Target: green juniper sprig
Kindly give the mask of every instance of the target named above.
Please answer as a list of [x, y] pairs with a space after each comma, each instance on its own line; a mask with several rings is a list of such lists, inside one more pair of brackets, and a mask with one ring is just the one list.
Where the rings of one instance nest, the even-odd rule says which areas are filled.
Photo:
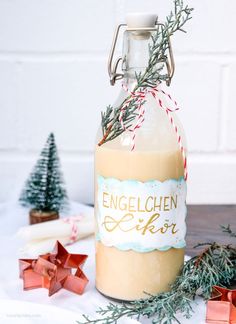
[[195, 297], [199, 295], [206, 299], [210, 297], [212, 286], [216, 285], [225, 286], [229, 286], [236, 278], [236, 246], [222, 245], [215, 243], [204, 243], [197, 246], [205, 246], [205, 250], [197, 256], [193, 257], [185, 263], [181, 273], [172, 286], [170, 291], [159, 294], [155, 296], [149, 295], [147, 299], [142, 299], [129, 303], [123, 303], [119, 305], [110, 302], [105, 308], [98, 309], [97, 312], [101, 317], [93, 320], [84, 315], [84, 321], [76, 322], [79, 324], [118, 324], [119, 319], [126, 317], [134, 317], [138, 319], [143, 316], [151, 319], [152, 324], [163, 324], [180, 323], [177, 318], [177, 313], [182, 313], [186, 318], [190, 318], [193, 311], [191, 304]]
[[174, 14], [171, 10], [170, 15], [166, 17], [166, 21], [157, 31], [152, 37], [152, 43], [149, 47], [149, 62], [144, 74], [140, 74], [136, 76], [137, 80], [138, 87], [155, 87], [157, 83], [168, 80], [169, 76], [166, 74], [162, 75], [161, 72], [163, 68], [162, 64], [157, 70], [156, 66], [158, 63], [165, 62], [167, 58], [166, 52], [169, 48], [169, 39], [175, 32], [179, 31], [186, 32], [182, 27], [186, 24], [186, 22], [192, 18], [191, 13], [193, 9], [186, 6], [184, 7], [183, 0], [174, 0]]
[[[167, 16], [164, 24], [160, 26], [154, 35], [152, 35], [152, 42], [149, 47], [149, 58], [148, 65], [144, 72], [136, 74], [137, 83], [133, 91], [142, 90], [148, 87], [154, 87], [159, 83], [163, 81], [168, 81], [169, 77], [167, 74], [163, 74], [162, 72], [164, 65], [160, 63], [166, 62], [167, 56], [167, 52], [169, 48], [169, 37], [172, 36], [175, 32], [180, 31], [184, 32], [183, 27], [187, 21], [191, 19], [191, 13], [193, 9], [186, 6], [184, 6], [183, 0], [174, 0], [174, 13], [172, 10], [168, 16]], [[129, 94], [122, 103], [117, 107], [107, 106], [106, 112], [102, 112], [101, 124], [103, 136], [98, 144], [99, 146], [115, 138], [124, 132], [125, 130], [120, 123], [119, 118], [122, 107], [127, 103], [127, 105], [123, 115], [123, 122], [126, 129], [132, 126], [132, 121], [137, 117], [137, 109], [139, 106], [137, 97], [128, 102], [132, 98]], [[161, 64], [160, 67], [156, 65]], [[144, 104], [145, 100], [141, 103]]]

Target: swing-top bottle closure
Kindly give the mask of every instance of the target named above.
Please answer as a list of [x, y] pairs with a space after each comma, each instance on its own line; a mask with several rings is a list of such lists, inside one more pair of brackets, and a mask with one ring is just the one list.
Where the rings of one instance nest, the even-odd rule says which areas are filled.
[[[155, 31], [164, 26], [162, 23], [158, 22], [158, 18], [157, 15], [149, 13], [131, 13], [126, 16], [126, 23], [122, 23], [117, 26], [114, 35], [108, 61], [108, 71], [111, 85], [114, 85], [116, 81], [122, 79], [125, 75], [121, 72], [117, 72], [119, 64], [124, 62], [122, 55], [115, 60], [114, 55], [119, 34], [119, 33], [123, 27], [126, 31], [130, 31], [136, 39], [146, 39], [150, 37], [150, 32]], [[166, 67], [168, 76], [166, 83], [169, 87], [172, 78], [174, 74], [175, 66], [174, 58], [170, 39], [169, 37], [168, 42], [168, 54], [165, 59], [157, 63], [164, 63]]]

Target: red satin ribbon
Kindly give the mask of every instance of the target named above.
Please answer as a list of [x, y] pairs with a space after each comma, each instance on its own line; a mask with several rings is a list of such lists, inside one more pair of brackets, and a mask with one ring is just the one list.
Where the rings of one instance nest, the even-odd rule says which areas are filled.
[[211, 298], [207, 303], [206, 322], [208, 324], [236, 324], [236, 290], [231, 290], [221, 287], [217, 286], [213, 286]]

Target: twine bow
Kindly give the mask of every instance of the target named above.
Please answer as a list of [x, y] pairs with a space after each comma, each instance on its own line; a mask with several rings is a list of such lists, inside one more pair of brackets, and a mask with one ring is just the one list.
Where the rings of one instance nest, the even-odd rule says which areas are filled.
[[[149, 88], [142, 88], [137, 91], [129, 91], [128, 87], [123, 83], [123, 89], [129, 93], [129, 99], [127, 99], [121, 109], [119, 117], [119, 121], [123, 129], [128, 131], [132, 133], [132, 145], [131, 150], [133, 151], [135, 147], [136, 130], [142, 127], [143, 123], [145, 119], [145, 109], [144, 104], [147, 94], [151, 94], [156, 101], [158, 106], [165, 111], [169, 121], [176, 134], [177, 142], [179, 146], [182, 156], [183, 160], [184, 172], [184, 179], [187, 180], [188, 173], [187, 172], [187, 159], [181, 136], [172, 116], [171, 115], [172, 112], [179, 110], [177, 103], [174, 99], [172, 99], [171, 95], [167, 93], [163, 90], [157, 87]], [[123, 116], [127, 108], [132, 100], [135, 100], [137, 103], [137, 109], [138, 113], [136, 121], [132, 127], [126, 127], [123, 121]], [[174, 105], [173, 109], [167, 106], [158, 95], [158, 93], [161, 93], [168, 98], [169, 101]]]

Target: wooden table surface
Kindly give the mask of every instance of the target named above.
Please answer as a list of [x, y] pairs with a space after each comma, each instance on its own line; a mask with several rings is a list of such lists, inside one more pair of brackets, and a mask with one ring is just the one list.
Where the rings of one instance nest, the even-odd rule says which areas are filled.
[[236, 245], [236, 237], [230, 237], [220, 229], [220, 225], [226, 225], [230, 224], [234, 232], [236, 232], [236, 205], [188, 205], [187, 228], [187, 235], [186, 239], [187, 241], [186, 254], [193, 256], [198, 253], [199, 253], [200, 249], [194, 249], [193, 246], [199, 243], [206, 242], [217, 242], [223, 244], [232, 244]]

